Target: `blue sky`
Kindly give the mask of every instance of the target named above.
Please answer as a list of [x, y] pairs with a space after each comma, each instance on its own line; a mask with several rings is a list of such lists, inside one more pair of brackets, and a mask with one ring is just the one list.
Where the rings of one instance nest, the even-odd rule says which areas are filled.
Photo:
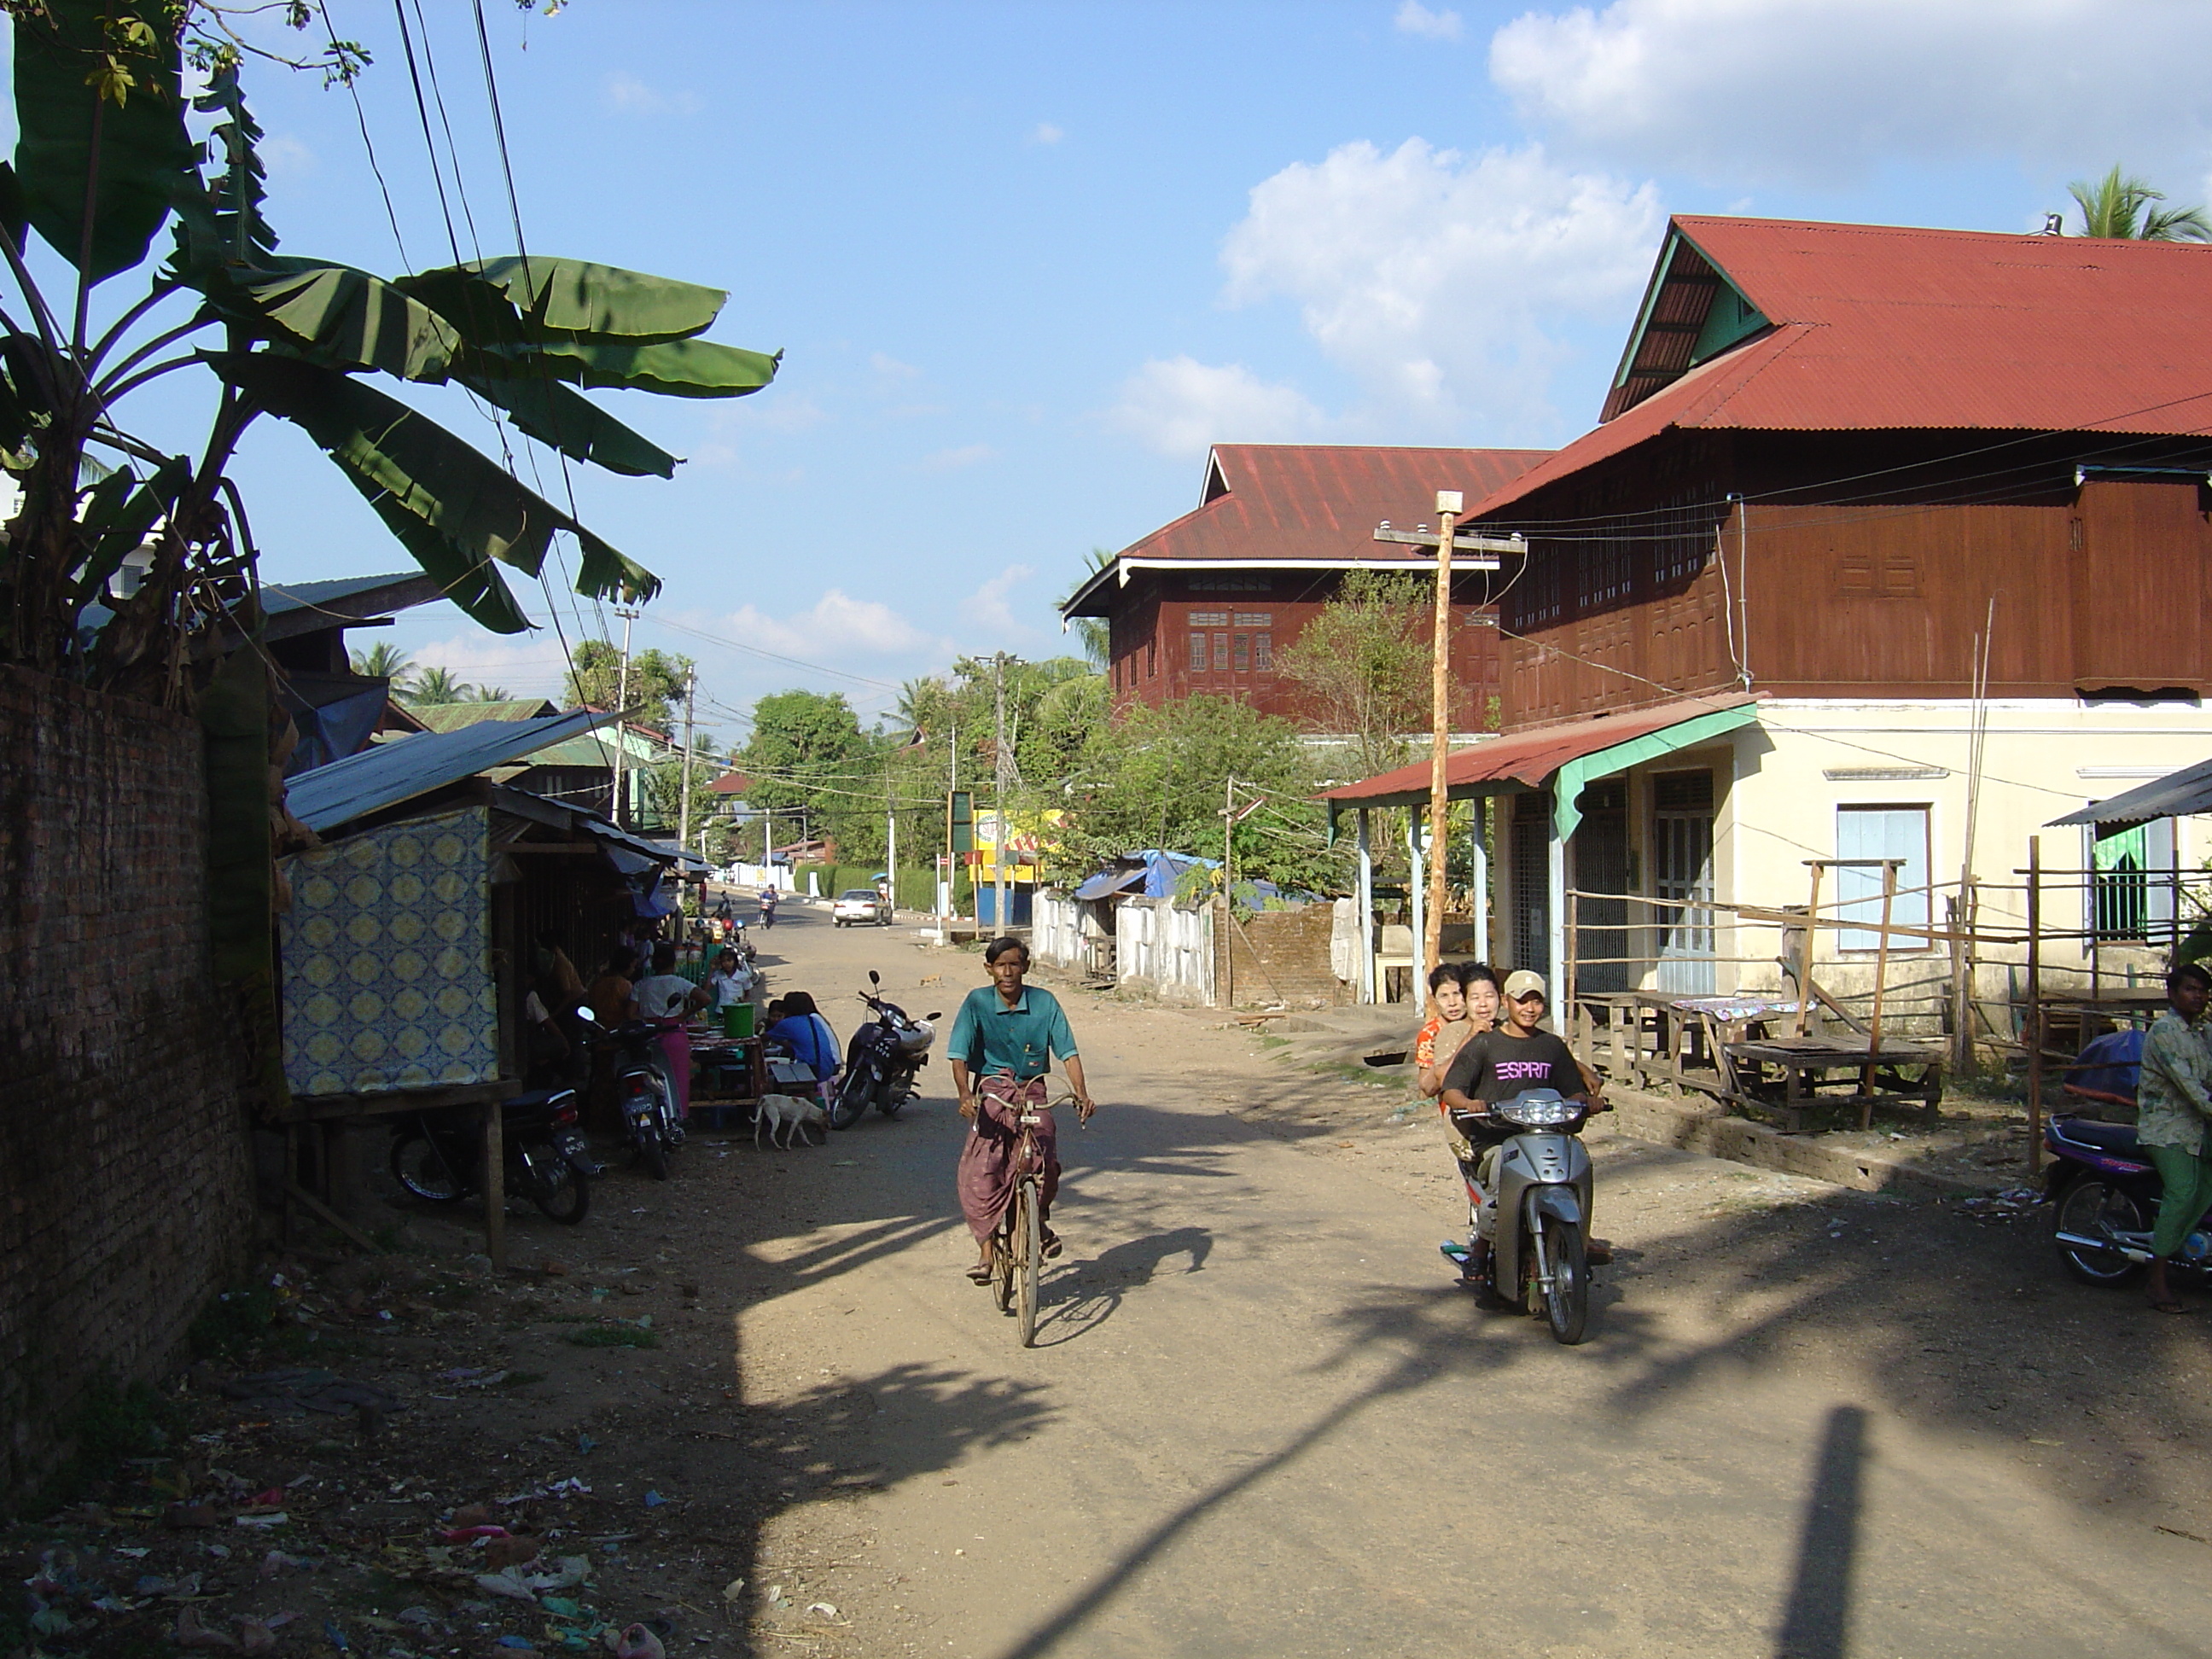
[[[623, 415], [689, 460], [672, 483], [574, 473], [584, 519], [667, 580], [635, 641], [696, 655], [714, 711], [793, 684], [846, 691], [866, 714], [960, 651], [1064, 649], [1051, 605], [1093, 546], [1119, 547], [1194, 504], [1205, 446], [1214, 440], [1556, 445], [1588, 428], [1670, 210], [2030, 229], [2065, 203], [2064, 181], [2123, 161], [2187, 202], [2206, 198], [2212, 94], [2158, 65], [2200, 61], [2212, 9], [2197, 0], [1624, 0], [1594, 9], [1374, 3], [957, 5], [576, 0], [550, 19], [485, 0], [525, 230], [532, 251], [599, 259], [728, 289], [716, 339], [788, 353], [775, 387], [730, 405], [617, 396]], [[276, 68], [249, 70], [283, 248], [393, 270], [402, 264], [348, 96]], [[252, 436], [240, 466], [272, 578], [307, 579], [404, 568], [405, 557], [301, 435], [273, 423]], [[453, 258], [390, 7], [329, 0], [334, 26], [374, 52], [361, 104], [413, 267]], [[511, 252], [514, 237], [465, 0], [422, 0], [475, 236], [455, 204], [461, 251]], [[443, 605], [408, 616], [391, 635], [422, 659], [519, 690], [552, 690], [563, 665], [554, 632], [495, 640]], [[492, 434], [465, 402], [433, 392], [423, 402], [478, 442]], [[845, 671], [847, 678], [750, 655], [706, 635]], [[612, 620], [562, 596], [570, 637]], [[183, 398], [163, 397], [149, 420], [198, 423]]]

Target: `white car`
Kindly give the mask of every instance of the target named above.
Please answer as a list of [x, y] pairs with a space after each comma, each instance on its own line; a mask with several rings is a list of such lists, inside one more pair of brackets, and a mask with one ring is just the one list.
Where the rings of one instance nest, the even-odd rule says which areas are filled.
[[833, 921], [839, 927], [857, 923], [887, 926], [891, 922], [891, 907], [877, 890], [871, 889], [851, 889], [838, 894], [833, 904]]

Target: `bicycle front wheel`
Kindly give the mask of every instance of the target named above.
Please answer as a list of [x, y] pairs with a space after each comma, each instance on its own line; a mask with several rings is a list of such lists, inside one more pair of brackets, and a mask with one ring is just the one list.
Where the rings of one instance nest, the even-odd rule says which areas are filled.
[[1021, 1346], [1026, 1348], [1034, 1345], [1042, 1259], [1042, 1222], [1037, 1184], [1034, 1177], [1024, 1177], [1018, 1188], [1018, 1230], [1015, 1242], [1019, 1255], [1017, 1269], [1017, 1311]]
[[1023, 1199], [1018, 1187], [991, 1241], [992, 1287], [996, 1307], [1002, 1315], [1012, 1310], [1016, 1273], [1015, 1239], [1018, 1235], [1019, 1212]]

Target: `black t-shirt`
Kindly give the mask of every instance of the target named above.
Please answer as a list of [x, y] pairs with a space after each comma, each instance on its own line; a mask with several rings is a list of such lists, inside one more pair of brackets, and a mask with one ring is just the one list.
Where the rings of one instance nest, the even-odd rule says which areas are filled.
[[1580, 1096], [1585, 1089], [1580, 1070], [1568, 1048], [1556, 1034], [1540, 1030], [1524, 1040], [1504, 1030], [1493, 1030], [1469, 1038], [1460, 1048], [1446, 1074], [1443, 1087], [1485, 1104], [1510, 1097], [1533, 1088], [1551, 1088], [1565, 1097]]

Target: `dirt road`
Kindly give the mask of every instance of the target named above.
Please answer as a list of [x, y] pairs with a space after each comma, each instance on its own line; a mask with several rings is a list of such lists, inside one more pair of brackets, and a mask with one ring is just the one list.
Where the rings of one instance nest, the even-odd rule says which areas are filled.
[[[749, 1285], [735, 1321], [744, 1401], [805, 1465], [762, 1522], [755, 1590], [802, 1577], [755, 1613], [760, 1650], [961, 1655], [1701, 1654], [2201, 1653], [2212, 1647], [2207, 1516], [2203, 1320], [2161, 1320], [2063, 1280], [2033, 1222], [2009, 1227], [1597, 1135], [1599, 1230], [1617, 1242], [1585, 1347], [1562, 1351], [1534, 1320], [1480, 1314], [1450, 1283], [1435, 1246], [1458, 1218], [1431, 1122], [1390, 1117], [1395, 1095], [1285, 1072], [1219, 1019], [1064, 993], [1103, 1110], [1091, 1131], [1061, 1136], [1070, 1174], [1055, 1219], [1066, 1239], [1033, 1352], [958, 1272], [970, 1250], [949, 1188], [961, 1131], [936, 1065], [932, 1099], [740, 1177]], [[835, 931], [804, 911], [775, 931], [777, 988], [807, 985], [833, 1015], [870, 965], [908, 1006], [949, 1009], [981, 973], [975, 955], [921, 950], [908, 929]]]

